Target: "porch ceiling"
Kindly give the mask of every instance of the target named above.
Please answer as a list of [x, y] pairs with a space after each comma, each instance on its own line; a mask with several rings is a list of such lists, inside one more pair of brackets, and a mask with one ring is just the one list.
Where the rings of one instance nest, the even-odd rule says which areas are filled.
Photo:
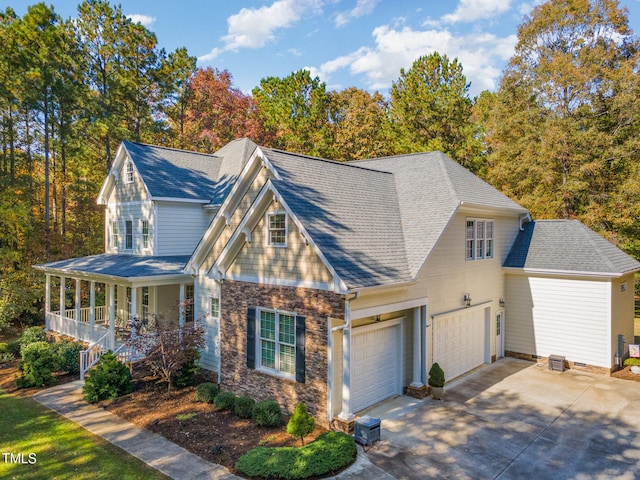
[[96, 255], [57, 261], [44, 264], [35, 265], [34, 268], [50, 274], [71, 276], [99, 281], [115, 280], [133, 283], [144, 281], [149, 284], [158, 283], [164, 283], [168, 280], [179, 280], [191, 277], [182, 272], [190, 256], [147, 256], [131, 255], [101, 254]]

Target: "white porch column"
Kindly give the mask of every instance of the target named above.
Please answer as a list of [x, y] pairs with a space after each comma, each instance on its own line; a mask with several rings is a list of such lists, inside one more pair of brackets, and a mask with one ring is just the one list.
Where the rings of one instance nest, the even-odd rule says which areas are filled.
[[81, 320], [81, 281], [78, 277], [75, 280], [75, 306], [74, 304], [76, 319], [75, 317], [76, 322]]
[[59, 307], [61, 317], [64, 317], [66, 312], [65, 311], [66, 307], [65, 306], [66, 282], [66, 278], [64, 276], [60, 276], [60, 290], [59, 297], [60, 309]]
[[130, 321], [133, 322], [137, 317], [137, 293], [138, 287], [131, 287], [131, 302]]
[[91, 281], [90, 284], [90, 326], [93, 328], [95, 324], [95, 281]]
[[49, 315], [51, 308], [51, 301], [50, 297], [51, 289], [51, 279], [50, 274], [46, 274], [45, 293], [45, 326], [46, 330], [50, 329]]
[[111, 283], [109, 286], [109, 318], [110, 340], [110, 346], [111, 350], [115, 350], [115, 285]]
[[411, 387], [420, 388], [423, 386], [422, 380], [421, 367], [422, 362], [421, 361], [422, 354], [421, 341], [422, 334], [421, 321], [421, 307], [413, 307], [413, 327], [414, 331], [413, 336], [413, 380], [411, 383]]
[[185, 319], [185, 284], [181, 282], [180, 286], [179, 297], [179, 324], [180, 328], [184, 327]]
[[351, 329], [348, 327], [343, 329], [342, 346], [342, 409], [338, 417], [343, 420], [348, 421], [354, 418], [352, 410], [350, 378], [350, 371]]

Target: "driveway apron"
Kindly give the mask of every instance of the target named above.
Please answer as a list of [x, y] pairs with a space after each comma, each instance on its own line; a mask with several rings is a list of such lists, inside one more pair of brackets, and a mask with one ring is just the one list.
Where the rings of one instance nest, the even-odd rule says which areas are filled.
[[640, 383], [573, 371], [551, 372], [546, 366], [513, 359], [502, 359], [491, 365], [485, 366], [446, 387], [444, 401], [428, 399], [406, 407], [402, 415], [377, 411], [382, 419], [381, 441], [372, 447], [368, 454], [373, 463], [400, 479], [448, 478], [465, 479], [510, 479], [533, 478], [539, 479], [602, 478], [634, 479], [640, 470]]

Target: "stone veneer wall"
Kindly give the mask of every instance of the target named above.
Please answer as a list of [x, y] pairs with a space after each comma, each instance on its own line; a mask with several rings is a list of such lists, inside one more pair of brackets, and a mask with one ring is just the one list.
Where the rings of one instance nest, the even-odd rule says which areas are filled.
[[[305, 288], [273, 286], [243, 282], [225, 280], [221, 286], [221, 320], [220, 324], [221, 346], [221, 386], [223, 390], [229, 390], [238, 395], [247, 395], [257, 400], [275, 399], [286, 412], [292, 413], [297, 403], [302, 401], [318, 423], [327, 426], [328, 336], [328, 317], [344, 319], [344, 301], [341, 295], [331, 292]], [[305, 351], [305, 383], [301, 383], [249, 368], [246, 364], [246, 348], [247, 310], [256, 307], [272, 308], [293, 312], [306, 318]]]

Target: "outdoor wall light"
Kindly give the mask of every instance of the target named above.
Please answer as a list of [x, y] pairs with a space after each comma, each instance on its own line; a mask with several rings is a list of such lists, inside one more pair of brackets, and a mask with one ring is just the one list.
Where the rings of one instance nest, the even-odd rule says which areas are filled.
[[505, 302], [503, 298], [500, 298], [499, 301], [499, 306], [501, 307], [505, 307]]
[[470, 293], [465, 293], [464, 296], [463, 301], [464, 299], [464, 307], [466, 308], [471, 306], [471, 298]]

